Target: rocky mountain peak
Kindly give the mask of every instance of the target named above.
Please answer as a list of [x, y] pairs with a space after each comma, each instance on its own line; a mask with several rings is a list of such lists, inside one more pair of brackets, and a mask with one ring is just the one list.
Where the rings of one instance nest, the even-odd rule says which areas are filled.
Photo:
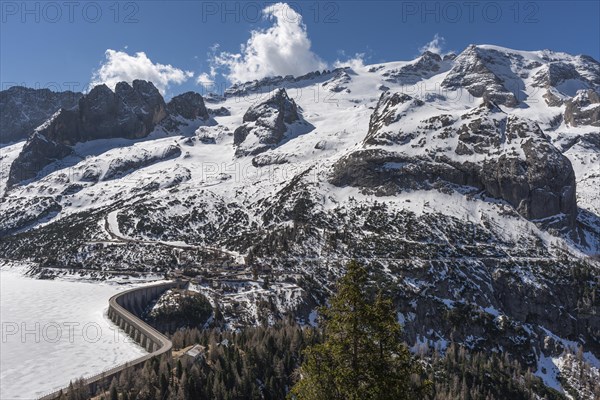
[[503, 58], [497, 54], [493, 54], [474, 45], [470, 45], [463, 52], [458, 55], [454, 61], [454, 65], [443, 81], [441, 85], [446, 88], [455, 90], [466, 89], [473, 97], [484, 97], [506, 106], [513, 107], [517, 105], [518, 101], [514, 94], [504, 86], [504, 81], [492, 69], [495, 64]]
[[283, 121], [287, 123], [292, 123], [298, 119], [297, 106], [294, 100], [289, 97], [285, 89], [281, 88], [275, 90], [271, 96], [266, 100], [248, 109], [243, 117], [243, 122], [254, 122], [261, 118], [270, 117], [275, 115]]
[[170, 115], [175, 116], [180, 116], [185, 119], [192, 120], [200, 118], [205, 120], [209, 118], [208, 110], [205, 105], [203, 97], [199, 94], [195, 92], [190, 91], [174, 97], [167, 103], [167, 109]]
[[[158, 122], [167, 116], [166, 105], [162, 97], [154, 85], [150, 82], [135, 80], [132, 85], [126, 82], [117, 83], [114, 93], [106, 84], [97, 85], [79, 100], [77, 107], [70, 109], [62, 109], [49, 121], [37, 130], [37, 134], [45, 139], [45, 141], [31, 140], [12, 165], [8, 182], [9, 186], [26, 179], [34, 177], [42, 168], [56, 160], [56, 146], [72, 146], [78, 142], [119, 137], [134, 139], [144, 137], [152, 131]], [[60, 154], [67, 153], [62, 147]]]
[[425, 51], [420, 55], [420, 59], [423, 60], [430, 60], [438, 62], [440, 62], [442, 61], [442, 57], [438, 54], [430, 51]]
[[402, 143], [409, 139], [399, 132], [399, 131], [389, 130], [385, 128], [401, 120], [411, 108], [422, 106], [424, 103], [420, 100], [416, 99], [409, 95], [401, 93], [387, 91], [382, 93], [375, 109], [370, 118], [368, 133], [364, 141], [365, 145]]
[[288, 125], [300, 120], [297, 106], [294, 100], [290, 99], [285, 89], [281, 88], [276, 90], [265, 100], [248, 108], [243, 117], [244, 124], [236, 129], [234, 133], [234, 146], [237, 146], [236, 155], [254, 155], [265, 151], [277, 145], [283, 138], [288, 128]]
[[414, 84], [417, 82], [430, 77], [447, 69], [449, 66], [445, 64], [440, 55], [429, 51], [424, 51], [417, 59], [398, 68], [391, 69], [383, 73], [383, 74], [388, 82], [407, 84]]
[[114, 137], [132, 138], [140, 138], [145, 136], [153, 130], [155, 125], [167, 116], [165, 102], [155, 86], [150, 82], [135, 80], [132, 85], [126, 82], [118, 82], [114, 92], [104, 84], [96, 86], [85, 96], [79, 101], [79, 115], [73, 118], [78, 118], [79, 126], [73, 130], [69, 131], [62, 129], [60, 131], [62, 141], [68, 144], [73, 144], [78, 141], [84, 141]]
[[[166, 130], [170, 132], [176, 132], [184, 126], [197, 125], [200, 121], [208, 121], [210, 117], [210, 113], [205, 104], [205, 99], [197, 92], [189, 91], [172, 98], [167, 105], [168, 117], [161, 122], [161, 126]], [[222, 108], [213, 112], [217, 113], [222, 112], [227, 113], [226, 109]]]
[[[106, 84], [102, 83], [93, 87], [84, 97], [84, 101], [95, 102], [106, 102], [114, 97], [115, 92], [109, 88]], [[122, 88], [126, 86], [131, 86], [126, 82], [120, 82], [115, 85], [115, 90], [117, 87]]]
[[556, 87], [560, 84], [570, 79], [581, 79], [581, 77], [574, 65], [561, 61], [555, 61], [549, 63], [541, 68], [534, 77], [534, 85], [547, 88], [550, 87]]
[[79, 100], [83, 95], [82, 93], [69, 91], [55, 92], [48, 89], [35, 89], [18, 86], [14, 86], [0, 92], [0, 143], [7, 143], [24, 139], [31, 135], [34, 129], [42, 124], [55, 113], [61, 109], [70, 109], [77, 106]]
[[133, 89], [142, 95], [144, 98], [148, 99], [153, 98], [157, 98], [160, 94], [160, 93], [153, 83], [149, 81], [137, 79], [132, 81], [132, 85]]

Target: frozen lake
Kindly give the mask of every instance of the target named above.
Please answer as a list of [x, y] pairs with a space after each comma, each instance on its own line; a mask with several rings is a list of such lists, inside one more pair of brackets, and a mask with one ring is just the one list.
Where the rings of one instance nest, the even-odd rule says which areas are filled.
[[0, 345], [0, 399], [31, 399], [53, 390], [63, 387], [78, 377], [94, 375], [106, 369], [146, 354], [145, 350], [133, 342], [107, 319], [108, 299], [117, 292], [125, 290], [123, 286], [95, 283], [38, 280], [25, 277], [14, 271], [0, 270], [0, 320], [2, 327], [2, 339]]

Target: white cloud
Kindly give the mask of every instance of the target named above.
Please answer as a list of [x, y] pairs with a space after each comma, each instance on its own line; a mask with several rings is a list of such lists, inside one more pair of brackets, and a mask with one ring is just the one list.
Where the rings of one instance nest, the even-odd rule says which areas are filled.
[[419, 48], [419, 52], [422, 53], [426, 51], [430, 51], [430, 52], [442, 55], [442, 50], [445, 44], [445, 38], [436, 33], [431, 41]]
[[216, 87], [215, 80], [217, 73], [217, 69], [213, 66], [210, 67], [210, 72], [206, 73], [207, 72], [200, 73], [196, 78], [196, 84], [201, 87], [202, 94], [210, 92], [215, 92], [219, 89]]
[[214, 83], [214, 75], [206, 73], [201, 73], [196, 79], [196, 83], [199, 85], [213, 85]]
[[[365, 65], [364, 63], [365, 59], [365, 53], [356, 53], [354, 56], [343, 61], [339, 59], [334, 62], [333, 66], [334, 68], [345, 67], [349, 67], [356, 71], [363, 69]], [[345, 52], [340, 52], [342, 56], [345, 56]]]
[[225, 77], [232, 82], [243, 82], [270, 76], [283, 75], [301, 75], [309, 72], [326, 68], [327, 64], [311, 51], [311, 42], [308, 37], [306, 27], [302, 22], [302, 16], [285, 3], [278, 3], [267, 7], [262, 12], [264, 16], [274, 21], [273, 25], [267, 29], [251, 31], [251, 35], [246, 44], [241, 46], [241, 52], [236, 54], [224, 52], [214, 56], [212, 60], [215, 66], [226, 68]]
[[90, 87], [103, 83], [113, 89], [118, 82], [125, 81], [130, 83], [136, 79], [151, 81], [163, 95], [170, 84], [181, 84], [194, 75], [193, 72], [181, 70], [170, 65], [165, 65], [157, 63], [153, 63], [144, 52], [140, 52], [130, 55], [125, 52], [107, 49], [105, 53], [106, 59], [104, 63], [93, 73]]

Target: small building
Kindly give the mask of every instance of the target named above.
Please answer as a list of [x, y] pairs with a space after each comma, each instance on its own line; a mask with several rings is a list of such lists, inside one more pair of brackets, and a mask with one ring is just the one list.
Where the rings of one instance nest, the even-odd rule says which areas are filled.
[[185, 361], [190, 362], [196, 362], [202, 360], [204, 357], [206, 350], [205, 346], [203, 346], [199, 344], [195, 345], [184, 353], [182, 357]]

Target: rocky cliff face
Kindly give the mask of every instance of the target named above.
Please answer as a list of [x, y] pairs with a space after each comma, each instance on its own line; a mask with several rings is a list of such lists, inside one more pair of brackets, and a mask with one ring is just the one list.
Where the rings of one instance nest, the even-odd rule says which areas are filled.
[[153, 84], [145, 81], [135, 80], [132, 85], [122, 81], [116, 85], [114, 92], [105, 85], [96, 86], [85, 96], [80, 100], [78, 110], [60, 115], [56, 125], [51, 124], [43, 133], [51, 139], [68, 145], [91, 140], [118, 137], [134, 139], [144, 137], [154, 129], [155, 125], [166, 116], [166, 105], [160, 94]]
[[235, 84], [225, 90], [224, 93], [225, 98], [242, 97], [258, 93], [270, 92], [278, 88], [296, 88], [305, 86], [311, 83], [325, 83], [330, 80], [335, 80], [342, 76], [350, 68], [344, 67], [331, 70], [315, 71], [301, 76], [295, 77], [290, 75], [286, 76], [265, 77], [265, 78], [248, 82]]
[[81, 98], [77, 106], [71, 109], [62, 109], [36, 130], [36, 134], [27, 142], [22, 152], [11, 166], [8, 182], [9, 186], [36, 176], [39, 171], [49, 164], [71, 153], [71, 147], [77, 143], [98, 139], [121, 138], [135, 139], [144, 137], [153, 130], [156, 125], [166, 117], [167, 111], [163, 98], [151, 82], [135, 80], [131, 86], [125, 82], [117, 83], [114, 92], [105, 85], [96, 86], [86, 95]]
[[574, 79], [583, 79], [581, 75], [578, 72], [574, 65], [564, 62], [556, 61], [548, 64], [535, 74], [534, 81], [535, 86], [548, 88], [549, 87], [556, 87], [567, 80]]
[[406, 84], [414, 84], [424, 79], [432, 76], [449, 67], [449, 63], [443, 63], [442, 57], [438, 54], [426, 51], [414, 62], [394, 69], [385, 71], [382, 75], [386, 77], [387, 82], [401, 83]]
[[265, 101], [250, 107], [243, 116], [243, 125], [237, 128], [234, 132], [234, 146], [236, 146], [236, 155], [255, 155], [264, 152], [280, 143], [288, 129], [288, 125], [300, 120], [296, 104], [293, 100], [289, 98], [285, 89], [278, 89]]
[[202, 97], [200, 94], [193, 92], [186, 92], [171, 99], [167, 105], [167, 109], [170, 115], [175, 116], [180, 116], [185, 119], [192, 120], [200, 118], [205, 120], [209, 118], [209, 114]]
[[[475, 97], [482, 97], [502, 105], [513, 107], [517, 105], [518, 101], [513, 91], [507, 86], [511, 77], [502, 77], [498, 70], [501, 69], [510, 71], [508, 67], [509, 61], [502, 57], [495, 58], [503, 63], [501, 64], [495, 64], [494, 51], [487, 51], [475, 46], [471, 45], [457, 57], [451, 70], [442, 82], [442, 87], [455, 90], [459, 88], [465, 89], [468, 93]], [[513, 79], [513, 85], [517, 83], [519, 79]], [[495, 72], [492, 66], [498, 67]]]
[[[593, 58], [585, 55], [581, 55], [574, 57], [570, 57], [564, 54], [556, 54], [546, 53], [541, 56], [542, 61], [546, 62], [533, 76], [533, 86], [547, 88], [551, 87], [564, 90], [568, 94], [573, 95], [573, 88], [578, 89], [586, 87], [598, 90], [600, 87], [600, 63]], [[571, 84], [572, 88], [568, 88], [564, 84]]]
[[45, 166], [54, 161], [58, 161], [72, 153], [71, 147], [53, 141], [36, 131], [27, 141], [19, 156], [11, 166], [9, 174], [8, 184], [9, 186], [17, 182], [29, 179], [37, 175]]
[[[565, 121], [568, 117], [571, 124], [575, 121], [572, 118], [574, 112], [577, 108], [571, 100], [574, 96], [582, 97], [579, 101], [587, 102], [589, 104], [588, 96], [593, 103], [594, 99], [600, 91], [600, 64], [591, 57], [583, 56], [578, 56], [575, 63], [568, 60], [554, 60], [550, 58], [551, 61], [541, 67], [533, 76], [532, 86], [545, 90], [543, 97], [548, 105], [554, 107], [562, 106], [565, 102], [569, 102], [565, 115]], [[588, 112], [586, 117], [589, 122], [590, 113]], [[579, 91], [583, 94], [578, 95]], [[572, 99], [577, 102], [579, 100]]]
[[[205, 105], [204, 99], [200, 94], [190, 91], [174, 97], [170, 100], [167, 106], [168, 117], [161, 121], [161, 126], [166, 130], [174, 133], [179, 132], [182, 128], [205, 123], [209, 121], [211, 114]], [[228, 110], [219, 110], [217, 112], [225, 112]]]
[[15, 86], [6, 90], [0, 91], [0, 143], [7, 143], [28, 138], [32, 133], [34, 129], [43, 123], [56, 112], [61, 109], [69, 109], [75, 107], [82, 96], [82, 93], [69, 91], [61, 92], [54, 92], [47, 89], [34, 89], [17, 86]]
[[576, 96], [567, 100], [564, 115], [564, 121], [571, 126], [586, 126], [600, 127], [600, 95], [593, 90], [589, 89], [578, 91]]
[[[557, 150], [537, 124], [506, 113], [495, 104], [484, 100], [482, 104], [459, 116], [443, 114], [427, 118], [426, 104], [405, 94], [395, 93], [383, 93], [370, 120], [368, 133], [364, 143], [368, 147], [382, 145], [391, 148], [378, 150], [361, 150], [344, 157], [334, 166], [331, 182], [337, 185], [351, 185], [391, 193], [395, 191], [434, 187], [442, 182], [484, 189], [489, 195], [505, 200], [526, 218], [536, 220], [547, 220], [556, 226], [573, 227], [577, 213], [575, 175], [570, 161]], [[418, 118], [422, 112], [424, 118], [415, 124], [405, 121]]]

